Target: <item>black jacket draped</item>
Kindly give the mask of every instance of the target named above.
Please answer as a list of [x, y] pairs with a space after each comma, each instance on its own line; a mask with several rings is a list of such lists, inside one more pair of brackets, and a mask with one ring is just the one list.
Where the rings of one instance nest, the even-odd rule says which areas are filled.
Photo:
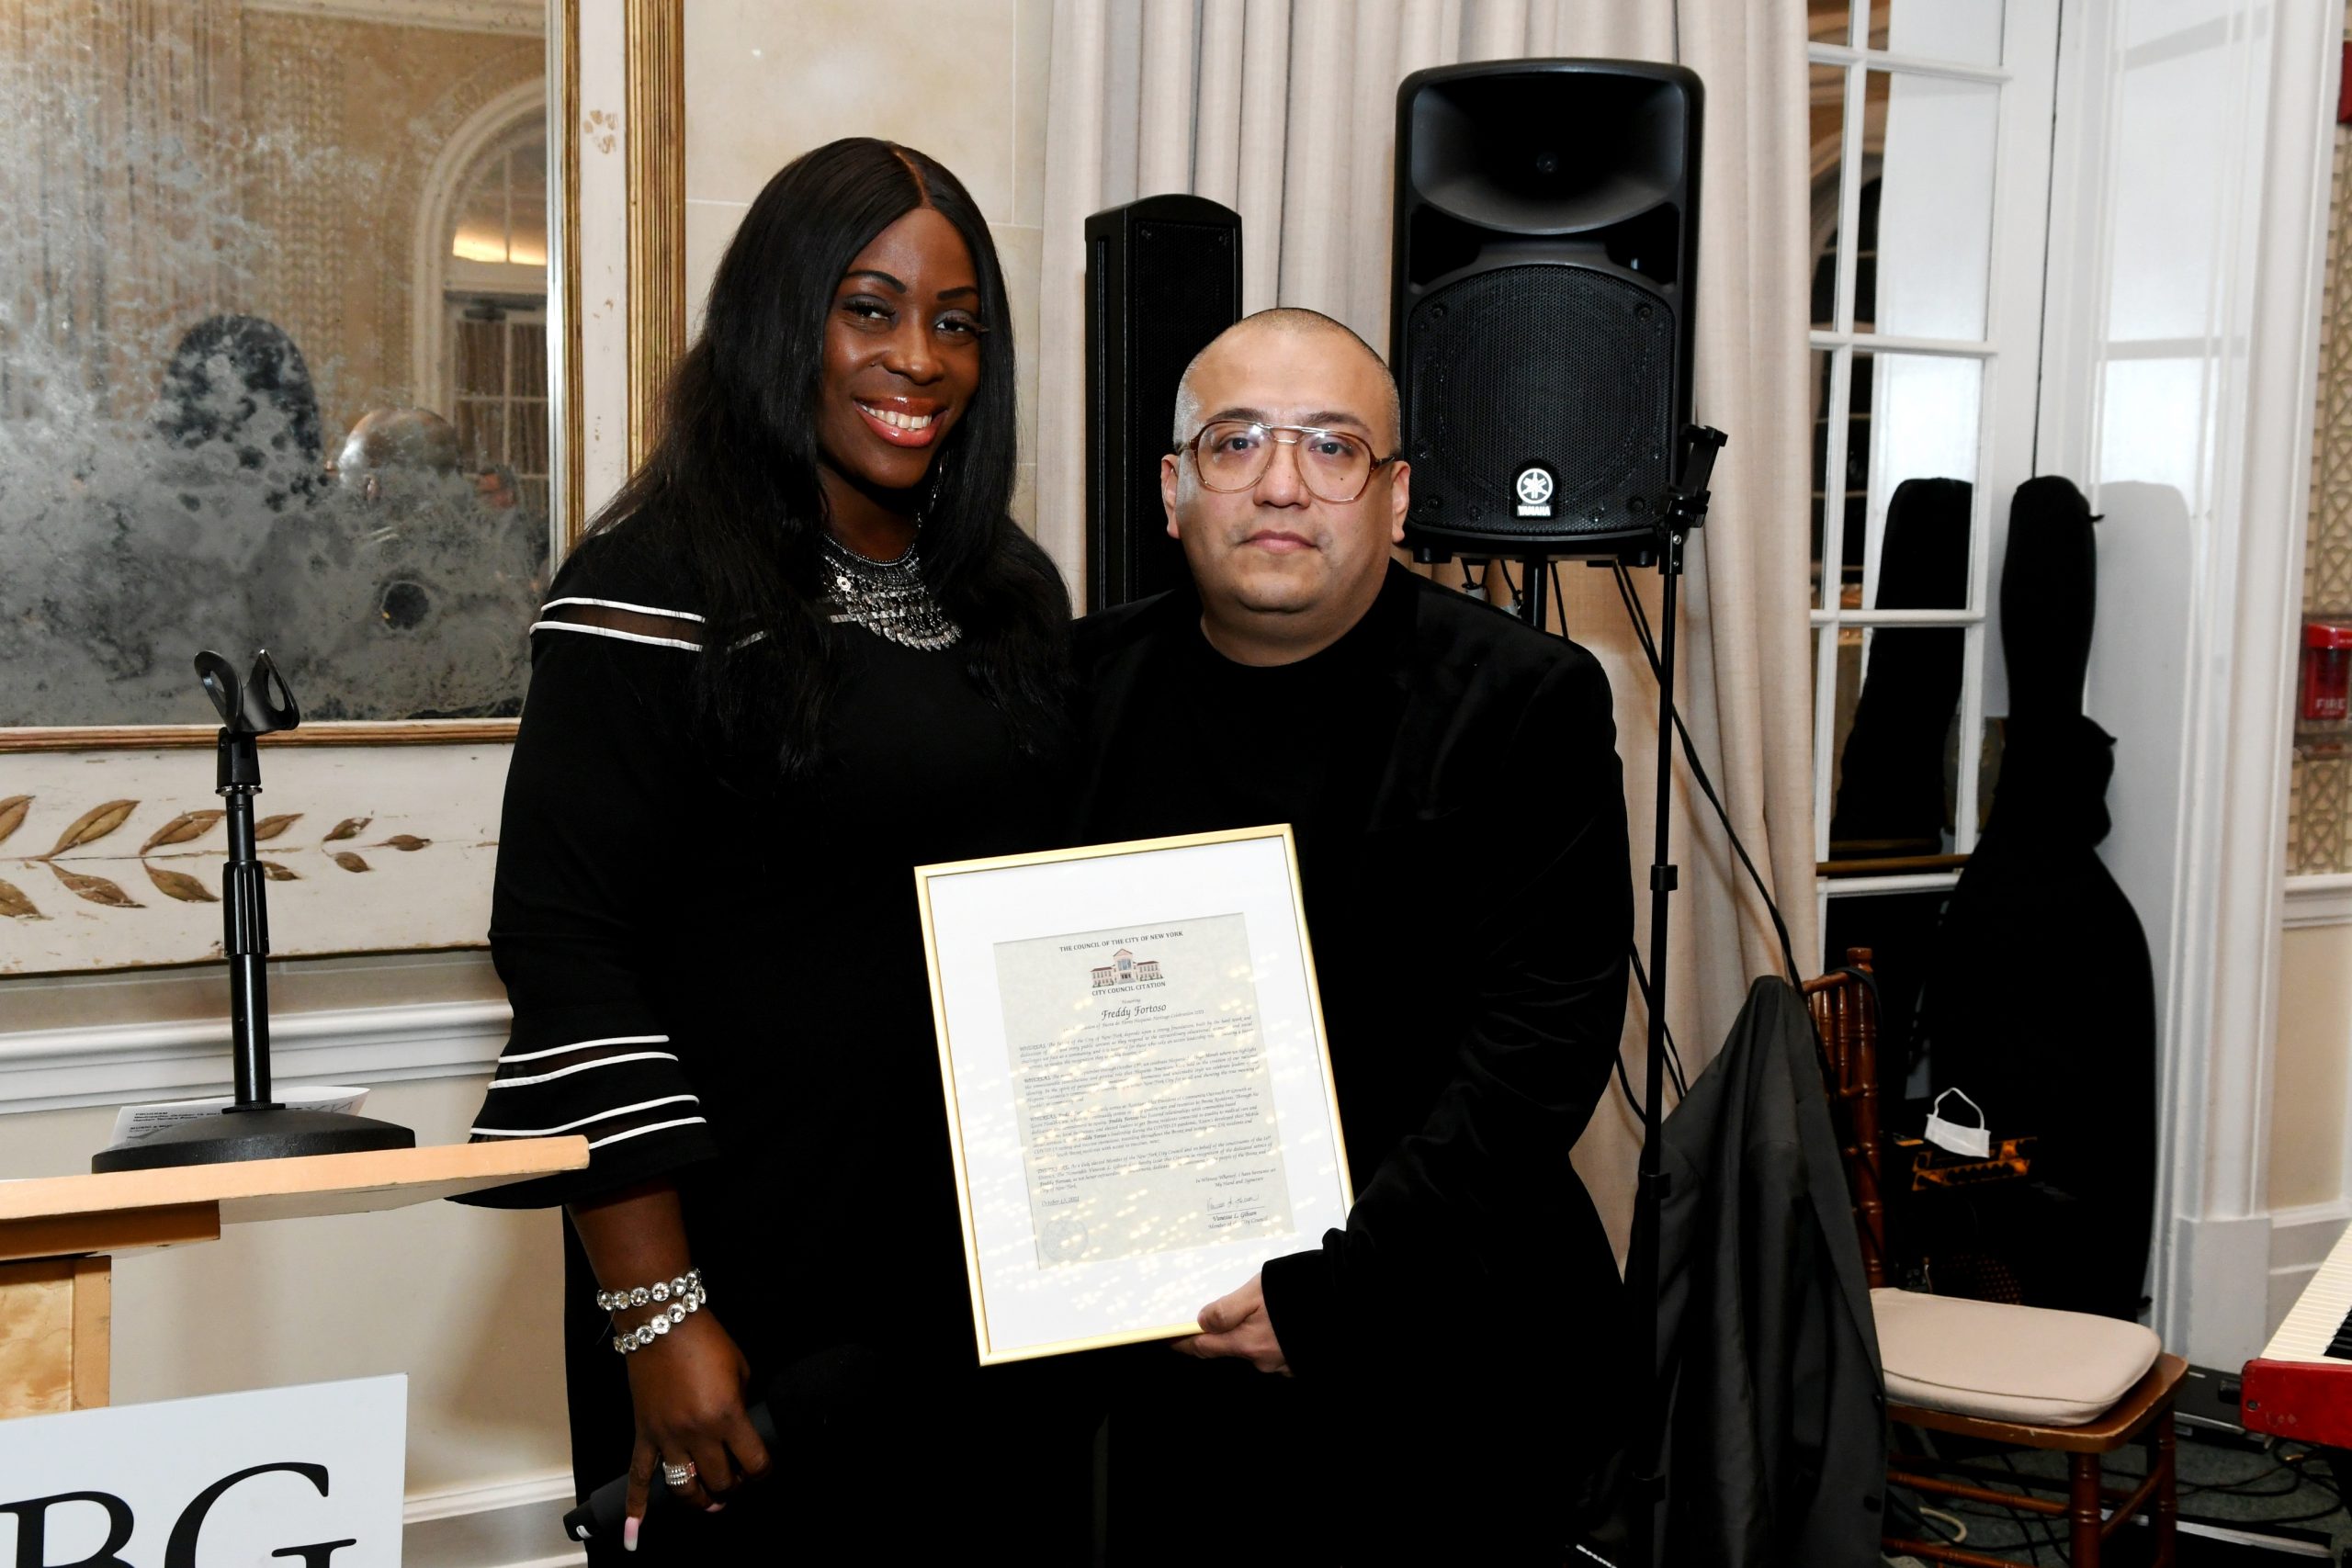
[[1660, 1223], [1659, 1375], [1668, 1395], [1665, 1494], [1657, 1507], [1659, 1562], [1667, 1568], [1871, 1568], [1878, 1563], [1887, 1446], [1883, 1376], [1861, 1257], [1818, 1061], [1819, 1046], [1804, 1000], [1784, 980], [1758, 978], [1726, 1043], [1665, 1123], [1662, 1168], [1669, 1183]]

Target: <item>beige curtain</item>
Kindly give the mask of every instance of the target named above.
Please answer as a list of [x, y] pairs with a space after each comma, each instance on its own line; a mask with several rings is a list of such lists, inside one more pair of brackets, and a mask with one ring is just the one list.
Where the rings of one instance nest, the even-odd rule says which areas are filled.
[[144, 411], [177, 332], [220, 307], [238, 249], [243, 218], [233, 199], [242, 81], [242, 6], [234, 0], [0, 0], [0, 119], [9, 151], [0, 161], [0, 209], [9, 213], [0, 266], [0, 416], [40, 414], [55, 422], [133, 415]]
[[[1808, 654], [1807, 146], [1804, 6], [1791, 0], [1056, 0], [1052, 50], [1043, 298], [1082, 299], [1083, 222], [1088, 213], [1148, 194], [1190, 191], [1232, 206], [1243, 218], [1244, 308], [1304, 305], [1339, 317], [1377, 345], [1386, 341], [1396, 86], [1425, 66], [1488, 59], [1574, 55], [1673, 61], [1695, 70], [1706, 86], [1694, 414], [1733, 438], [1715, 475], [1713, 513], [1689, 557], [1678, 701], [1740, 834], [1776, 892], [1804, 964], [1815, 964]], [[1752, 976], [1780, 967], [1777, 941], [1709, 810], [1678, 761], [1673, 829], [1683, 889], [1673, 900], [1668, 1016], [1694, 1076], [1730, 1026]], [[1656, 690], [1605, 572], [1565, 569], [1565, 629], [1603, 658], [1614, 688], [1634, 836], [1637, 926], [1645, 944], [1656, 754]], [[1081, 580], [1083, 404], [1073, 393], [1041, 407], [1038, 533], [1074, 580]], [[1576, 1156], [1622, 1248], [1630, 1211], [1639, 1125], [1612, 1090]], [[1082, 387], [1082, 318], [1048, 310], [1041, 332], [1042, 387]], [[1624, 1053], [1637, 1087], [1645, 1021], [1638, 996], [1629, 1010]], [[1656, 616], [1655, 574], [1642, 574], [1642, 592]]]

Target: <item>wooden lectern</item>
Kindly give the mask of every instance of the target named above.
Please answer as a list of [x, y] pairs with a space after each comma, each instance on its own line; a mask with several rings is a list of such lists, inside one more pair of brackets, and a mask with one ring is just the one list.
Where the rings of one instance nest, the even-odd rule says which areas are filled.
[[222, 1224], [394, 1209], [587, 1166], [585, 1138], [573, 1136], [202, 1165], [0, 1183], [0, 1418], [65, 1412], [108, 1404], [111, 1258], [117, 1253], [219, 1239]]

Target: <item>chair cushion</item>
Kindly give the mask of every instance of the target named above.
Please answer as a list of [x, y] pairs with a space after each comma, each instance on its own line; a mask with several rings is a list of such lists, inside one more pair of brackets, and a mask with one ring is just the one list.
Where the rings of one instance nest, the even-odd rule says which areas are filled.
[[1888, 1396], [1897, 1401], [1965, 1416], [2052, 1427], [2082, 1426], [2108, 1411], [2151, 1369], [2162, 1348], [2156, 1334], [2142, 1325], [2091, 1314], [1938, 1296], [1883, 1288], [1871, 1292]]

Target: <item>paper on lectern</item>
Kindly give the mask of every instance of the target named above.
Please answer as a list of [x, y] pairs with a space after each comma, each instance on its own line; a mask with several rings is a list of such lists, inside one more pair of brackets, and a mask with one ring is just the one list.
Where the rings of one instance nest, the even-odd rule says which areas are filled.
[[[140, 1143], [170, 1127], [218, 1114], [233, 1103], [232, 1097], [224, 1096], [175, 1101], [127, 1106], [119, 1111], [111, 1142], [117, 1145]], [[308, 1086], [274, 1090], [277, 1102], [295, 1109], [348, 1114], [356, 1112], [368, 1095], [367, 1089], [329, 1086]]]

